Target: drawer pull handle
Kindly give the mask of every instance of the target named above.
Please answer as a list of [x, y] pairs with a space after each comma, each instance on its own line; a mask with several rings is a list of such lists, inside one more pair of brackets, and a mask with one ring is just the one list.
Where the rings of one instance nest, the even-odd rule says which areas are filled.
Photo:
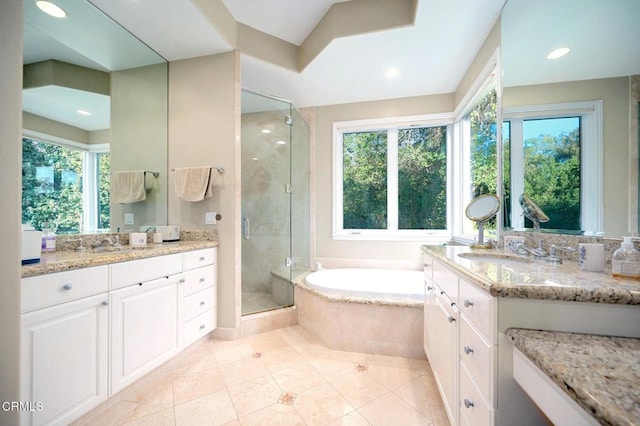
[[440, 294], [443, 295], [445, 294], [445, 291], [441, 291]]
[[433, 287], [432, 286], [428, 286], [426, 287], [427, 291], [429, 291], [433, 290]]
[[201, 306], [205, 306], [205, 301], [201, 301], [199, 305]]
[[467, 299], [465, 299], [464, 304], [464, 306], [468, 308], [474, 305], [474, 303]]
[[104, 306], [108, 306], [110, 302], [108, 301], [110, 300], [104, 300], [104, 301], [100, 303]]
[[205, 329], [205, 325], [203, 324], [201, 325], [200, 325], [199, 329], [201, 330]]
[[466, 398], [464, 400], [464, 404], [466, 408], [469, 408], [474, 407], [474, 402]]
[[72, 289], [73, 287], [74, 286], [70, 283], [68, 283], [63, 285], [63, 289], [68, 291]]
[[465, 355], [466, 354], [468, 355], [474, 352], [474, 350], [470, 347], [465, 345], [464, 348]]
[[179, 283], [183, 284], [185, 281], [184, 277], [183, 279], [182, 277], [179, 281]]
[[205, 259], [204, 255], [203, 257], [202, 255], [199, 259], [199, 261], [204, 261]]
[[202, 277], [199, 279], [199, 282], [205, 282], [206, 278]]
[[456, 319], [452, 316], [450, 314], [447, 318], [448, 322], [453, 323], [455, 320]]

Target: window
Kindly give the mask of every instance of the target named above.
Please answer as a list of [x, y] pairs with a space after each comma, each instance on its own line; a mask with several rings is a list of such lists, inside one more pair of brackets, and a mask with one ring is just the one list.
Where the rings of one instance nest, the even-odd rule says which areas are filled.
[[447, 226], [447, 150], [450, 128], [443, 118], [433, 120], [417, 119], [334, 123], [334, 223], [333, 237], [337, 239], [401, 239], [422, 238], [430, 234], [446, 234]]
[[503, 127], [505, 174], [505, 206], [510, 214], [505, 216], [505, 225], [515, 228], [532, 228], [531, 222], [520, 215], [521, 209], [518, 203], [520, 194], [525, 193], [550, 217], [548, 222], [540, 224], [542, 228], [559, 229], [578, 232], [582, 230], [599, 231], [602, 227], [602, 144], [600, 130], [601, 102], [587, 102], [558, 105], [547, 105], [507, 110]]
[[29, 223], [38, 229], [49, 228], [57, 234], [68, 234], [94, 232], [104, 228], [109, 229], [109, 207], [108, 203], [109, 177], [109, 154], [104, 152], [92, 152], [74, 146], [55, 144], [27, 137], [23, 137], [22, 208], [22, 223]]

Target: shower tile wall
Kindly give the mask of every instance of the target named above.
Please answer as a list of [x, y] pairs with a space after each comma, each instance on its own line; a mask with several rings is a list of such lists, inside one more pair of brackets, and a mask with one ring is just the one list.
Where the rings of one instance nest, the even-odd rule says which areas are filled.
[[[289, 195], [285, 193], [285, 184], [289, 183], [290, 154], [289, 137], [289, 127], [284, 124], [284, 114], [280, 111], [242, 114], [242, 182], [243, 218], [248, 216], [250, 221], [250, 239], [242, 242], [242, 259], [253, 259], [249, 262], [242, 261], [242, 292], [271, 294], [271, 272], [280, 269], [284, 269], [285, 258], [289, 252], [290, 236], [290, 206]], [[268, 134], [261, 133], [266, 127], [272, 132]], [[287, 143], [281, 145], [276, 142], [281, 140]]]

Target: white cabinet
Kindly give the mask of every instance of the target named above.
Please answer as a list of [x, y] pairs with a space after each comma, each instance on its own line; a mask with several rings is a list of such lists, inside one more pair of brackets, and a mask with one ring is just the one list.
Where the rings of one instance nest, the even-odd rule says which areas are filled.
[[435, 302], [435, 311], [430, 326], [434, 345], [432, 349], [433, 359], [431, 364], [436, 382], [440, 391], [445, 409], [452, 424], [458, 424], [458, 406], [457, 399], [459, 369], [458, 364], [458, 330], [459, 312], [456, 305], [447, 297], [443, 290], [436, 287]]
[[188, 346], [212, 331], [217, 326], [217, 268], [216, 264], [217, 258], [217, 248], [211, 248], [184, 253], [184, 298], [183, 302], [184, 310], [184, 346]]
[[[425, 279], [427, 292], [425, 302], [425, 349], [448, 416], [451, 424], [488, 425], [493, 424], [495, 403], [497, 343], [495, 298], [468, 283], [443, 264], [425, 255]], [[428, 277], [432, 270], [432, 280]]]
[[[36, 404], [33, 411], [23, 411], [20, 424], [26, 425], [55, 424], [66, 425], [105, 400], [108, 394], [107, 378], [108, 356], [108, 299], [107, 292], [23, 314], [22, 318], [21, 349], [21, 400]], [[58, 285], [58, 277], [51, 278], [52, 288]], [[76, 279], [71, 273], [64, 278]], [[31, 285], [26, 278], [22, 285]], [[45, 284], [41, 277], [37, 277], [41, 284]], [[76, 287], [80, 287], [82, 283], [75, 281]]]
[[180, 341], [182, 326], [182, 301], [181, 274], [167, 277], [111, 291], [111, 392], [116, 393], [175, 355], [180, 349]]

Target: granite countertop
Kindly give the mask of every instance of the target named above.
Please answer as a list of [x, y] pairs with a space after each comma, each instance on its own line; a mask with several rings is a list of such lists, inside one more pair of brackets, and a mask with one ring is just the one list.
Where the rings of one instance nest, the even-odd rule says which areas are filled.
[[558, 332], [529, 330], [512, 328], [507, 330], [506, 334], [517, 348], [584, 409], [591, 414], [602, 424], [619, 425], [640, 425], [640, 339]]
[[21, 271], [23, 278], [40, 275], [76, 269], [97, 266], [145, 258], [179, 253], [218, 246], [218, 242], [212, 241], [181, 241], [159, 244], [149, 244], [143, 248], [132, 248], [125, 246], [116, 251], [101, 251], [89, 250], [81, 252], [66, 250], [42, 253], [40, 262], [35, 264], [23, 265]]
[[[562, 264], [555, 264], [530, 258], [526, 258], [498, 249], [473, 249], [468, 246], [435, 246], [423, 245], [423, 252], [439, 260], [457, 272], [466, 279], [484, 289], [494, 296], [503, 297], [570, 301], [634, 305], [640, 305], [640, 281], [613, 277], [609, 271], [601, 273], [580, 271], [577, 262], [566, 262]], [[506, 264], [493, 262], [489, 259], [482, 260], [482, 256], [506, 257], [520, 259], [520, 261]], [[459, 254], [476, 253], [479, 257], [473, 259], [460, 257]]]

